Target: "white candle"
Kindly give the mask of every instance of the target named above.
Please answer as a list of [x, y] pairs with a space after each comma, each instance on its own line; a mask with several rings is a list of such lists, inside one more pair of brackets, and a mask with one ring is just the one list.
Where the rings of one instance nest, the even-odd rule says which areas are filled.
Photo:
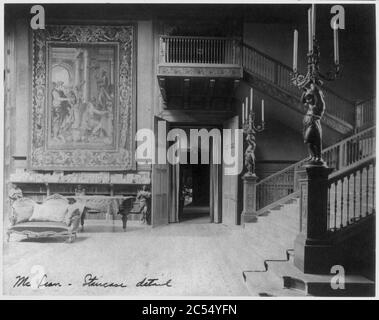
[[298, 31], [296, 30], [294, 30], [294, 39], [293, 56], [293, 71], [296, 72], [297, 70], [297, 66], [298, 48]]
[[339, 52], [338, 35], [338, 28], [336, 23], [335, 21], [333, 30], [334, 40], [334, 60], [335, 64], [338, 64], [339, 60]]
[[246, 115], [248, 119], [248, 108], [249, 110], [248, 106], [249, 106], [248, 102], [248, 98], [247, 96], [245, 101], [246, 109]]
[[262, 120], [263, 123], [264, 121], [264, 101], [262, 98], [261, 106]]
[[252, 112], [253, 108], [253, 88], [251, 88], [250, 91], [250, 112]]
[[316, 9], [315, 4], [312, 4], [312, 39], [315, 39], [316, 35]]
[[245, 107], [245, 120], [248, 121], [248, 106], [246, 102]]
[[312, 52], [313, 48], [312, 32], [312, 28], [311, 13], [311, 9], [308, 9], [308, 52]]
[[244, 123], [246, 118], [245, 117], [245, 106], [243, 102], [242, 105], [242, 122]]

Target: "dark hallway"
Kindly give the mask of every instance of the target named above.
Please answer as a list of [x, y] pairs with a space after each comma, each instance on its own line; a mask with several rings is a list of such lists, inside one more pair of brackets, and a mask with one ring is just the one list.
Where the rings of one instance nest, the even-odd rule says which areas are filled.
[[180, 179], [181, 183], [180, 194], [181, 199], [180, 203], [179, 220], [180, 222], [201, 223], [206, 223], [210, 222], [210, 208], [209, 204], [210, 198], [210, 182], [209, 165], [197, 165], [187, 164], [180, 166]]

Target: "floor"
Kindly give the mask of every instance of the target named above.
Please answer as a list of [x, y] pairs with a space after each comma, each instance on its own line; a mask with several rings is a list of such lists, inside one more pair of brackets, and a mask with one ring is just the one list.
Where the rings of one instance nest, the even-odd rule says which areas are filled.
[[[155, 296], [248, 296], [249, 294], [243, 280], [242, 274], [243, 270], [262, 269], [264, 257], [257, 250], [253, 252], [247, 244], [252, 240], [241, 230], [241, 226], [228, 226], [221, 224], [197, 223], [196, 218], [193, 223], [187, 222], [152, 228], [143, 225], [138, 221], [129, 221], [127, 231], [123, 232], [119, 221], [87, 220], [84, 232], [80, 233], [74, 243], [66, 243], [61, 239], [26, 239], [22, 236], [12, 234], [10, 243], [4, 243], [4, 276], [3, 287], [5, 295], [50, 295], [79, 296], [84, 295]], [[15, 286], [17, 276], [28, 276], [31, 282], [40, 281], [39, 274], [46, 274], [48, 283], [54, 285], [37, 289], [26, 286]], [[136, 286], [145, 278], [155, 278], [155, 284], [167, 284], [162, 286]], [[89, 273], [99, 279], [91, 283], [99, 286], [84, 286], [85, 278]], [[103, 287], [104, 283], [122, 284], [127, 287]]]
[[184, 206], [183, 211], [180, 215], [179, 219], [181, 223], [209, 223], [210, 221], [210, 215], [209, 206]]

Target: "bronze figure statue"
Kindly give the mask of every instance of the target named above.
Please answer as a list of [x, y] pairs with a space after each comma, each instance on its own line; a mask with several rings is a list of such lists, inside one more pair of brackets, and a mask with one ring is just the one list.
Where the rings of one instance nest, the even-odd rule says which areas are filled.
[[255, 154], [256, 144], [255, 137], [255, 133], [253, 129], [252, 129], [247, 132], [246, 141], [248, 145], [245, 152], [245, 165], [247, 169], [247, 175], [255, 175]]
[[265, 123], [263, 119], [263, 107], [262, 109], [262, 121], [260, 125], [255, 125], [255, 113], [251, 111], [249, 113], [243, 124], [243, 131], [246, 135], [247, 149], [246, 147], [244, 163], [247, 170], [245, 175], [250, 176], [255, 176], [256, 163], [255, 159], [256, 141], [255, 135], [265, 130]]
[[315, 83], [312, 82], [305, 86], [304, 87], [304, 91], [301, 97], [301, 101], [304, 105], [306, 109], [306, 113], [303, 120], [303, 133], [304, 143], [308, 145], [309, 157], [307, 158], [307, 162], [312, 165], [326, 165], [321, 156], [322, 146], [322, 136], [321, 119], [325, 111], [325, 105], [324, 96], [322, 91], [319, 86]]

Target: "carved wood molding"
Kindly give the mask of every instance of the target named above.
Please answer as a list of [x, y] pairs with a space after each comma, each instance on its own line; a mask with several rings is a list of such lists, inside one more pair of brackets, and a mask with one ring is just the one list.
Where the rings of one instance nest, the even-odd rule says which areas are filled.
[[235, 78], [242, 78], [242, 68], [237, 66], [236, 67], [218, 66], [189, 66], [167, 65], [158, 65], [158, 76], [176, 76], [181, 77], [179, 76], [186, 77], [212, 77]]

